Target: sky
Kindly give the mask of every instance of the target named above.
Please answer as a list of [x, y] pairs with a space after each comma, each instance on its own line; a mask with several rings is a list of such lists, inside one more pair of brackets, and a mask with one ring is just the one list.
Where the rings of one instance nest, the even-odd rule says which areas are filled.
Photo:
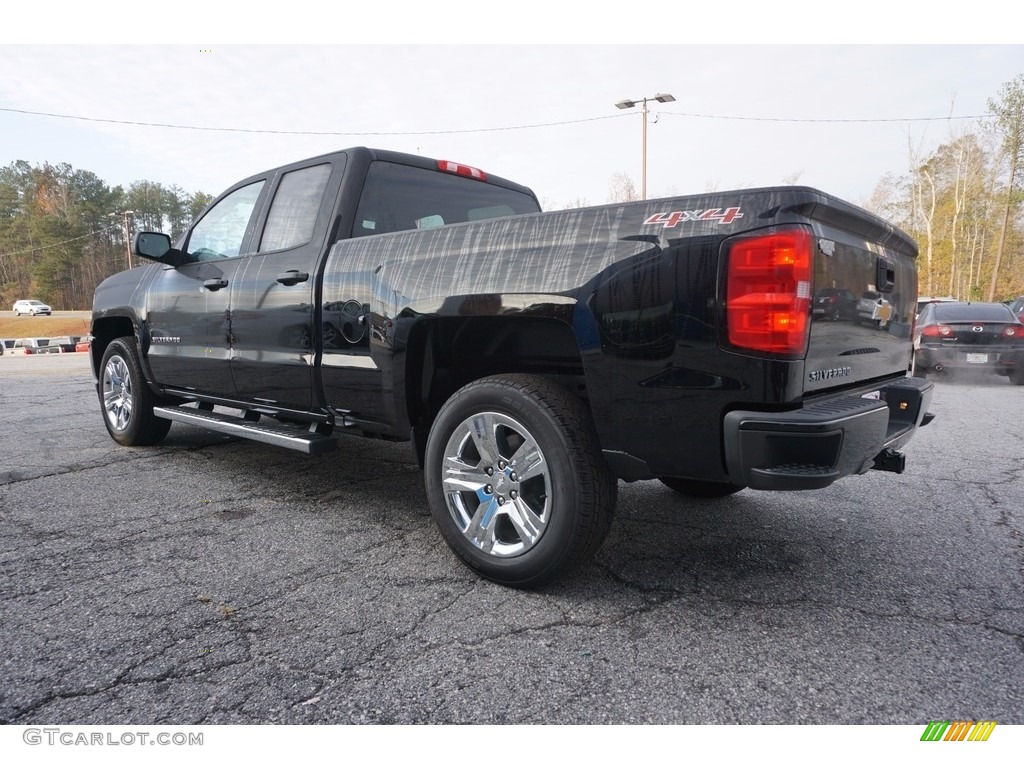
[[[647, 185], [649, 198], [787, 183], [810, 185], [862, 205], [885, 175], [906, 173], [911, 152], [928, 153], [960, 130], [975, 128], [1002, 85], [1024, 72], [1024, 45], [968, 34], [969, 42], [950, 40], [961, 21], [899, 44], [899, 18], [885, 25], [829, 20], [816, 28], [760, 18], [743, 2], [718, 7], [702, 17], [678, 4], [648, 3], [630, 17], [592, 21], [588, 35], [576, 19], [547, 12], [542, 3], [518, 3], [498, 19], [493, 4], [432, 4], [433, 13], [399, 21], [411, 6], [375, 5], [378, 23], [345, 25], [346, 13], [298, 1], [278, 29], [237, 27], [230, 19], [196, 15], [187, 1], [173, 20], [130, 12], [131, 23], [114, 22], [112, 12], [98, 29], [93, 11], [47, 19], [48, 7], [17, 18], [0, 33], [0, 167], [22, 159], [34, 164], [63, 162], [94, 173], [111, 186], [146, 180], [216, 195], [241, 178], [284, 163], [351, 146], [380, 147], [465, 163], [532, 187], [546, 209], [608, 202], [612, 178], [623, 173], [641, 188], [643, 116], [639, 107], [620, 111], [614, 104], [669, 92], [677, 101], [651, 104], [647, 122]], [[873, 1], [861, 6], [870, 20]]]

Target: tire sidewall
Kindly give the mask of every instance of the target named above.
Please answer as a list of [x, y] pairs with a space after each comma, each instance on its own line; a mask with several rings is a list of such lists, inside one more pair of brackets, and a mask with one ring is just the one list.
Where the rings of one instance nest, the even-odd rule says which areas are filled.
[[[139, 402], [138, 383], [136, 373], [137, 367], [133, 364], [134, 360], [126, 344], [119, 340], [114, 340], [107, 346], [101, 361], [97, 386], [103, 419], [108, 432], [115, 441], [125, 444], [131, 444], [134, 431], [138, 422], [138, 410]], [[132, 409], [132, 415], [125, 429], [119, 430], [112, 424], [106, 408], [103, 389], [107, 366], [114, 357], [118, 357], [123, 360], [130, 376], [133, 396]]]
[[[429, 435], [425, 463], [425, 484], [432, 516], [449, 545], [472, 569], [493, 580], [513, 586], [541, 583], [559, 571], [571, 557], [574, 539], [579, 535], [579, 494], [576, 485], [577, 470], [572, 459], [573, 450], [551, 411], [541, 403], [508, 385], [489, 382], [485, 384], [470, 385], [454, 395], [439, 412]], [[498, 412], [516, 420], [528, 431], [542, 451], [548, 469], [550, 506], [549, 520], [543, 534], [536, 544], [523, 554], [511, 557], [497, 557], [486, 553], [473, 546], [454, 522], [446, 502], [443, 487], [443, 453], [454, 430], [468, 418], [482, 412]]]
[[[111, 341], [105, 350], [100, 363], [97, 390], [103, 420], [109, 434], [119, 444], [127, 446], [145, 446], [152, 445], [163, 439], [170, 427], [169, 421], [155, 417], [152, 410], [156, 400], [144, 377], [135, 347], [134, 339], [126, 337]], [[107, 413], [103, 395], [103, 382], [108, 362], [116, 356], [123, 360], [128, 370], [132, 386], [132, 412], [127, 426], [122, 430], [118, 430], [112, 425]]]

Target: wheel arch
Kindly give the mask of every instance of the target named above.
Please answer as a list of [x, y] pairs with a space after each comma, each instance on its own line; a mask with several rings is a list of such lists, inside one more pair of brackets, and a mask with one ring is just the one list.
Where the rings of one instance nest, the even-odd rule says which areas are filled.
[[422, 465], [431, 424], [444, 403], [456, 392], [468, 383], [492, 375], [517, 373], [538, 375], [555, 381], [583, 400], [588, 399], [582, 352], [572, 325], [560, 318], [517, 315], [504, 317], [438, 317], [421, 319], [409, 332], [404, 370], [406, 410], [418, 458]]
[[133, 319], [123, 316], [108, 316], [94, 319], [92, 325], [91, 333], [93, 337], [90, 347], [90, 360], [94, 377], [98, 380], [100, 373], [100, 365], [106, 349], [112, 341], [118, 338], [129, 336], [134, 336], [138, 342], [138, 336]]

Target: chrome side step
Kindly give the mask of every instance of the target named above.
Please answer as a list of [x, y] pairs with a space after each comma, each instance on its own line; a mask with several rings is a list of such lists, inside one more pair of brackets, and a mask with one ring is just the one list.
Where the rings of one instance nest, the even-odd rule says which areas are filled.
[[338, 437], [316, 432], [317, 425], [313, 424], [308, 427], [258, 423], [259, 414], [250, 411], [246, 414], [249, 418], [216, 413], [211, 410], [202, 410], [192, 407], [160, 406], [153, 409], [155, 415], [161, 418], [205, 428], [216, 431], [314, 455], [324, 453], [336, 448]]

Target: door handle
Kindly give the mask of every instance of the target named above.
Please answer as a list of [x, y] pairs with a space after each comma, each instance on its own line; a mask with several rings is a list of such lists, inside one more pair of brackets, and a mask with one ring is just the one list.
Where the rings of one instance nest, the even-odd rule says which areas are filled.
[[229, 282], [225, 279], [221, 278], [214, 278], [204, 280], [203, 287], [211, 291], [216, 291], [227, 286]]
[[276, 278], [277, 282], [290, 286], [298, 283], [307, 281], [309, 277], [308, 273], [300, 272], [297, 270], [289, 270], [281, 274]]

